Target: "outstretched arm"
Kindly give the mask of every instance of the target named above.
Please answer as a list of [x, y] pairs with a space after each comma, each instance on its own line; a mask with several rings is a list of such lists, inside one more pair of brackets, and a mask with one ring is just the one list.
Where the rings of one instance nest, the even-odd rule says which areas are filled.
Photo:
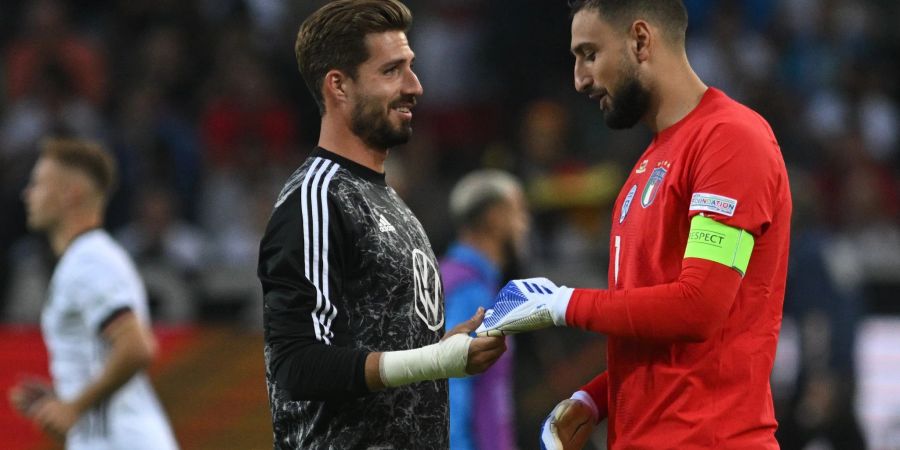
[[540, 278], [513, 281], [501, 290], [484, 326], [478, 329], [479, 335], [501, 335], [545, 328], [554, 325], [576, 327], [613, 336], [669, 341], [704, 341], [723, 325], [733, 304], [743, 276], [748, 266], [754, 243], [753, 235], [743, 230], [728, 226], [702, 216], [694, 216], [679, 278], [673, 282], [654, 286], [619, 290], [589, 289], [576, 289], [558, 287], [549, 280]]
[[478, 374], [483, 372], [496, 362], [506, 349], [504, 337], [483, 337], [473, 338], [469, 336], [482, 322], [484, 315], [484, 308], [479, 308], [473, 317], [450, 330], [439, 343], [413, 350], [389, 352], [375, 352], [367, 355], [365, 373], [367, 385], [371, 391], [379, 390], [390, 386], [397, 386], [420, 381]]
[[703, 259], [687, 258], [683, 264], [681, 274], [676, 282], [649, 287], [623, 290], [575, 289], [571, 297], [566, 314], [566, 325], [612, 336], [641, 338], [668, 341], [704, 341], [722, 326], [731, 308], [741, 281], [741, 274], [726, 266]]

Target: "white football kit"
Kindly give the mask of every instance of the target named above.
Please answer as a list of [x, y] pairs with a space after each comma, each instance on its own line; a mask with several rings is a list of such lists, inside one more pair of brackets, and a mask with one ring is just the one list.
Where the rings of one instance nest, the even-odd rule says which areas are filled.
[[[109, 346], [100, 333], [104, 326], [121, 312], [130, 310], [145, 324], [149, 323], [146, 291], [133, 263], [124, 250], [104, 230], [91, 230], [75, 238], [62, 256], [55, 269], [42, 315], [42, 333], [49, 353], [50, 369], [56, 393], [61, 400], [70, 401], [77, 397], [83, 389], [100, 375], [106, 363]], [[141, 371], [107, 399], [84, 414], [67, 434], [66, 445], [67, 450], [109, 450], [118, 449], [141, 450], [163, 450], [178, 449], [169, 424], [145, 373]]]

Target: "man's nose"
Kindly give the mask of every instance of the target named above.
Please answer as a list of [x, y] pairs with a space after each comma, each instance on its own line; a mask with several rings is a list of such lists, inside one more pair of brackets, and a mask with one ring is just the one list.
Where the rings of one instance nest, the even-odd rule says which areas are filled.
[[573, 70], [574, 80], [574, 84], [576, 91], [582, 93], [587, 91], [592, 86], [593, 82], [592, 78], [583, 68], [581, 64], [575, 63]]
[[423, 88], [416, 74], [410, 69], [408, 72], [405, 82], [404, 89], [404, 93], [414, 95], [418, 97], [423, 94]]

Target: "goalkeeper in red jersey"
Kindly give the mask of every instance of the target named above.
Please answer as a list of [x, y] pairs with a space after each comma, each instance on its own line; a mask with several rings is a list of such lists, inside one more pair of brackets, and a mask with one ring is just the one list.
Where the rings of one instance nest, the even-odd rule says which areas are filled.
[[781, 322], [788, 254], [791, 199], [783, 157], [770, 126], [761, 116], [714, 88], [707, 87], [692, 70], [685, 52], [686, 11], [680, 0], [572, 0], [572, 53], [575, 58], [574, 76], [576, 89], [598, 103], [609, 128], [624, 129], [643, 121], [656, 135], [635, 164], [615, 204], [612, 217], [608, 289], [574, 289], [557, 286], [548, 279], [515, 280], [502, 289], [479, 331], [480, 335], [502, 335], [553, 326], [575, 327], [608, 335], [608, 368], [553, 410], [542, 427], [541, 438], [544, 448], [581, 448], [596, 424], [608, 417], [608, 443], [610, 449], [777, 449], [775, 418], [769, 381]]

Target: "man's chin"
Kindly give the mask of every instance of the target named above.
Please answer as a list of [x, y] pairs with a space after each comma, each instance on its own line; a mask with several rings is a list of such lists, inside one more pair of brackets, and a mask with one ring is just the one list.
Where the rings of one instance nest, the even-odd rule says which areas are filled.
[[616, 115], [610, 111], [604, 111], [604, 122], [608, 128], [615, 130], [632, 129], [639, 121], [639, 119], [635, 120], [626, 120], [622, 117]]
[[396, 133], [389, 136], [370, 136], [364, 140], [370, 147], [381, 150], [388, 150], [392, 148], [406, 144], [409, 140], [411, 136], [411, 131], [408, 133]]
[[39, 232], [43, 232], [50, 228], [50, 223], [40, 220], [40, 218], [33, 215], [29, 214], [26, 219], [26, 227], [28, 231], [37, 233]]
[[389, 139], [391, 142], [393, 147], [407, 144], [411, 138], [412, 134], [412, 128], [409, 122], [402, 124], [394, 130]]

